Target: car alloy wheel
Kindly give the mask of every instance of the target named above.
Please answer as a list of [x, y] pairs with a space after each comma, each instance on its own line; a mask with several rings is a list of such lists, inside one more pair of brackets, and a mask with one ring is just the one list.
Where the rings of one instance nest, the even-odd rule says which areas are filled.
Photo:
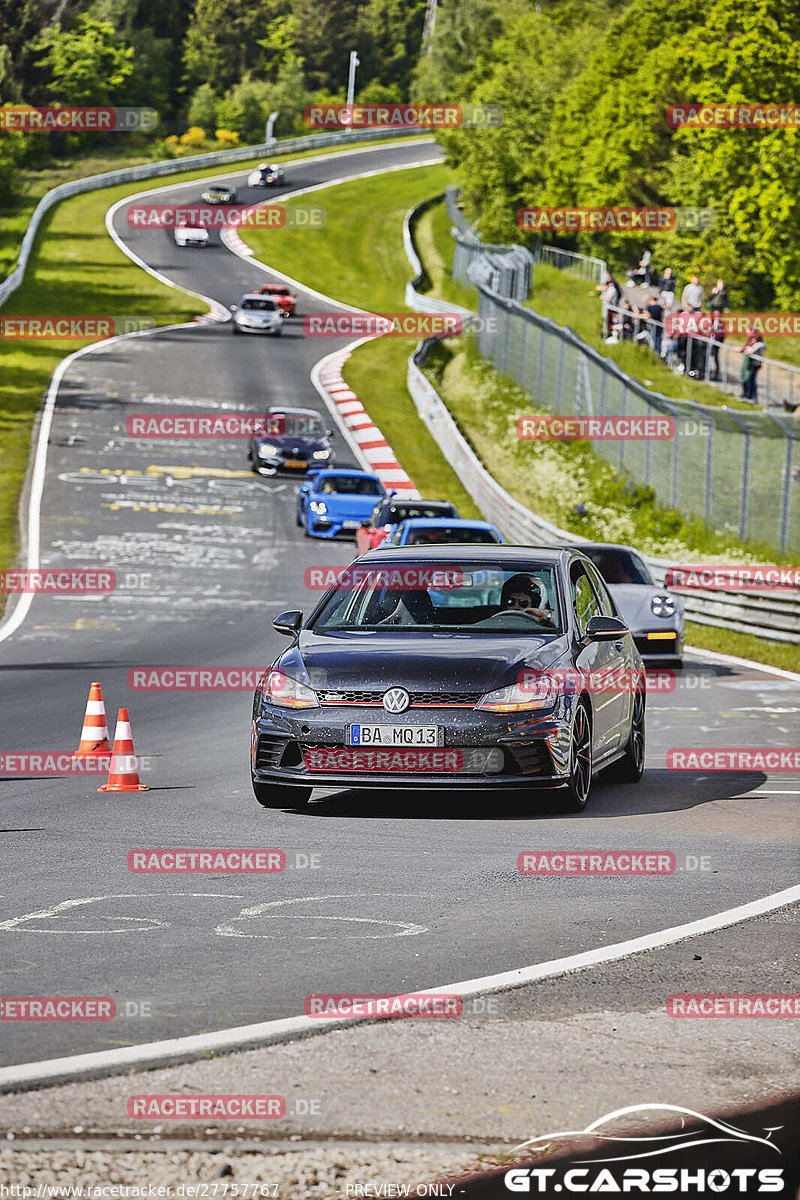
[[590, 722], [585, 703], [581, 701], [577, 707], [572, 729], [568, 782], [565, 790], [564, 803], [565, 810], [571, 812], [581, 812], [585, 807], [589, 797], [592, 779], [592, 735]]
[[610, 770], [610, 777], [619, 782], [637, 782], [643, 776], [645, 757], [645, 695], [642, 689], [635, 692], [629, 738], [623, 757], [613, 764]]

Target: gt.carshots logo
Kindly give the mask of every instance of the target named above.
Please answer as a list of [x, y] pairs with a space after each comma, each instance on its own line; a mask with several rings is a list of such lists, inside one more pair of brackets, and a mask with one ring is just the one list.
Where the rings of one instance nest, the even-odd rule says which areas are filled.
[[380, 314], [362, 313], [307, 313], [302, 320], [305, 335], [312, 337], [372, 336], [407, 337], [421, 339], [438, 336], [458, 336], [462, 331], [463, 324], [461, 315], [454, 313], [414, 313], [384, 313]]
[[[742, 1163], [779, 1161], [783, 1151], [770, 1138], [775, 1129], [764, 1129], [765, 1136], [748, 1132], [722, 1119], [712, 1118], [679, 1105], [653, 1104], [621, 1108], [578, 1130], [559, 1131], [530, 1139], [509, 1151], [513, 1158], [524, 1153], [535, 1161], [545, 1150], [551, 1160], [562, 1152], [553, 1166], [522, 1166], [509, 1168], [502, 1177], [507, 1192], [547, 1195], [612, 1193], [616, 1194], [747, 1195], [781, 1193], [784, 1189], [784, 1170], [779, 1166], [737, 1165], [737, 1156]], [[715, 1154], [716, 1146], [725, 1167], [709, 1166]]]

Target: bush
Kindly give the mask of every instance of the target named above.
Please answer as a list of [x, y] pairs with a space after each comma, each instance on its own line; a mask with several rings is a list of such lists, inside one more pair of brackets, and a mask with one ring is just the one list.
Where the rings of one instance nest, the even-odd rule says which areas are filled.
[[226, 129], [217, 129], [215, 133], [216, 140], [224, 147], [234, 147], [240, 144], [240, 138], [238, 133], [234, 131]]
[[207, 140], [206, 135], [204, 130], [198, 126], [191, 126], [180, 138], [180, 144], [185, 147], [200, 148], [204, 146]]

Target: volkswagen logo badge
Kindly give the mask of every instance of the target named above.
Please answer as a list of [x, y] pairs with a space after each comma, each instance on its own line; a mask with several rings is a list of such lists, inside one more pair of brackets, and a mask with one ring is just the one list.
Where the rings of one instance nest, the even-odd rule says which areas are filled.
[[393, 687], [384, 694], [382, 702], [385, 710], [390, 713], [397, 714], [404, 712], [410, 706], [410, 695], [403, 687]]

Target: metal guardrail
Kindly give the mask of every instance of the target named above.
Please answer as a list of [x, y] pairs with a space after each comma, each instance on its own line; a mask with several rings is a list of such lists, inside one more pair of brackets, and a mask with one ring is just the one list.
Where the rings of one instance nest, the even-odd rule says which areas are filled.
[[[221, 166], [264, 156], [292, 153], [339, 144], [385, 139], [388, 132], [384, 129], [336, 131], [244, 147], [143, 164], [70, 181], [53, 188], [44, 195], [31, 216], [21, 246], [16, 266], [0, 285], [0, 306], [21, 285], [40, 224], [45, 214], [61, 201], [72, 196], [118, 184], [185, 172], [204, 167]], [[425, 131], [415, 130], [399, 130], [389, 136], [420, 136]]]
[[[428, 339], [420, 343], [408, 361], [407, 386], [420, 418], [486, 519], [497, 525], [509, 542], [519, 544], [579, 545], [589, 539], [561, 529], [534, 513], [508, 493], [484, 466], [431, 382], [421, 369], [428, 351], [438, 339]], [[696, 622], [795, 644], [800, 638], [800, 597], [788, 597], [785, 593], [767, 592], [757, 595], [739, 592], [694, 591], [680, 593], [688, 616]], [[413, 218], [440, 197], [435, 197], [407, 214], [404, 226], [404, 244], [416, 278], [406, 286], [406, 301], [411, 308], [424, 299], [427, 305], [438, 303], [439, 309], [427, 308], [423, 311], [452, 311], [452, 306], [418, 295], [415, 286], [423, 272], [411, 235]], [[658, 584], [663, 584], [666, 570], [678, 563], [643, 555]]]

